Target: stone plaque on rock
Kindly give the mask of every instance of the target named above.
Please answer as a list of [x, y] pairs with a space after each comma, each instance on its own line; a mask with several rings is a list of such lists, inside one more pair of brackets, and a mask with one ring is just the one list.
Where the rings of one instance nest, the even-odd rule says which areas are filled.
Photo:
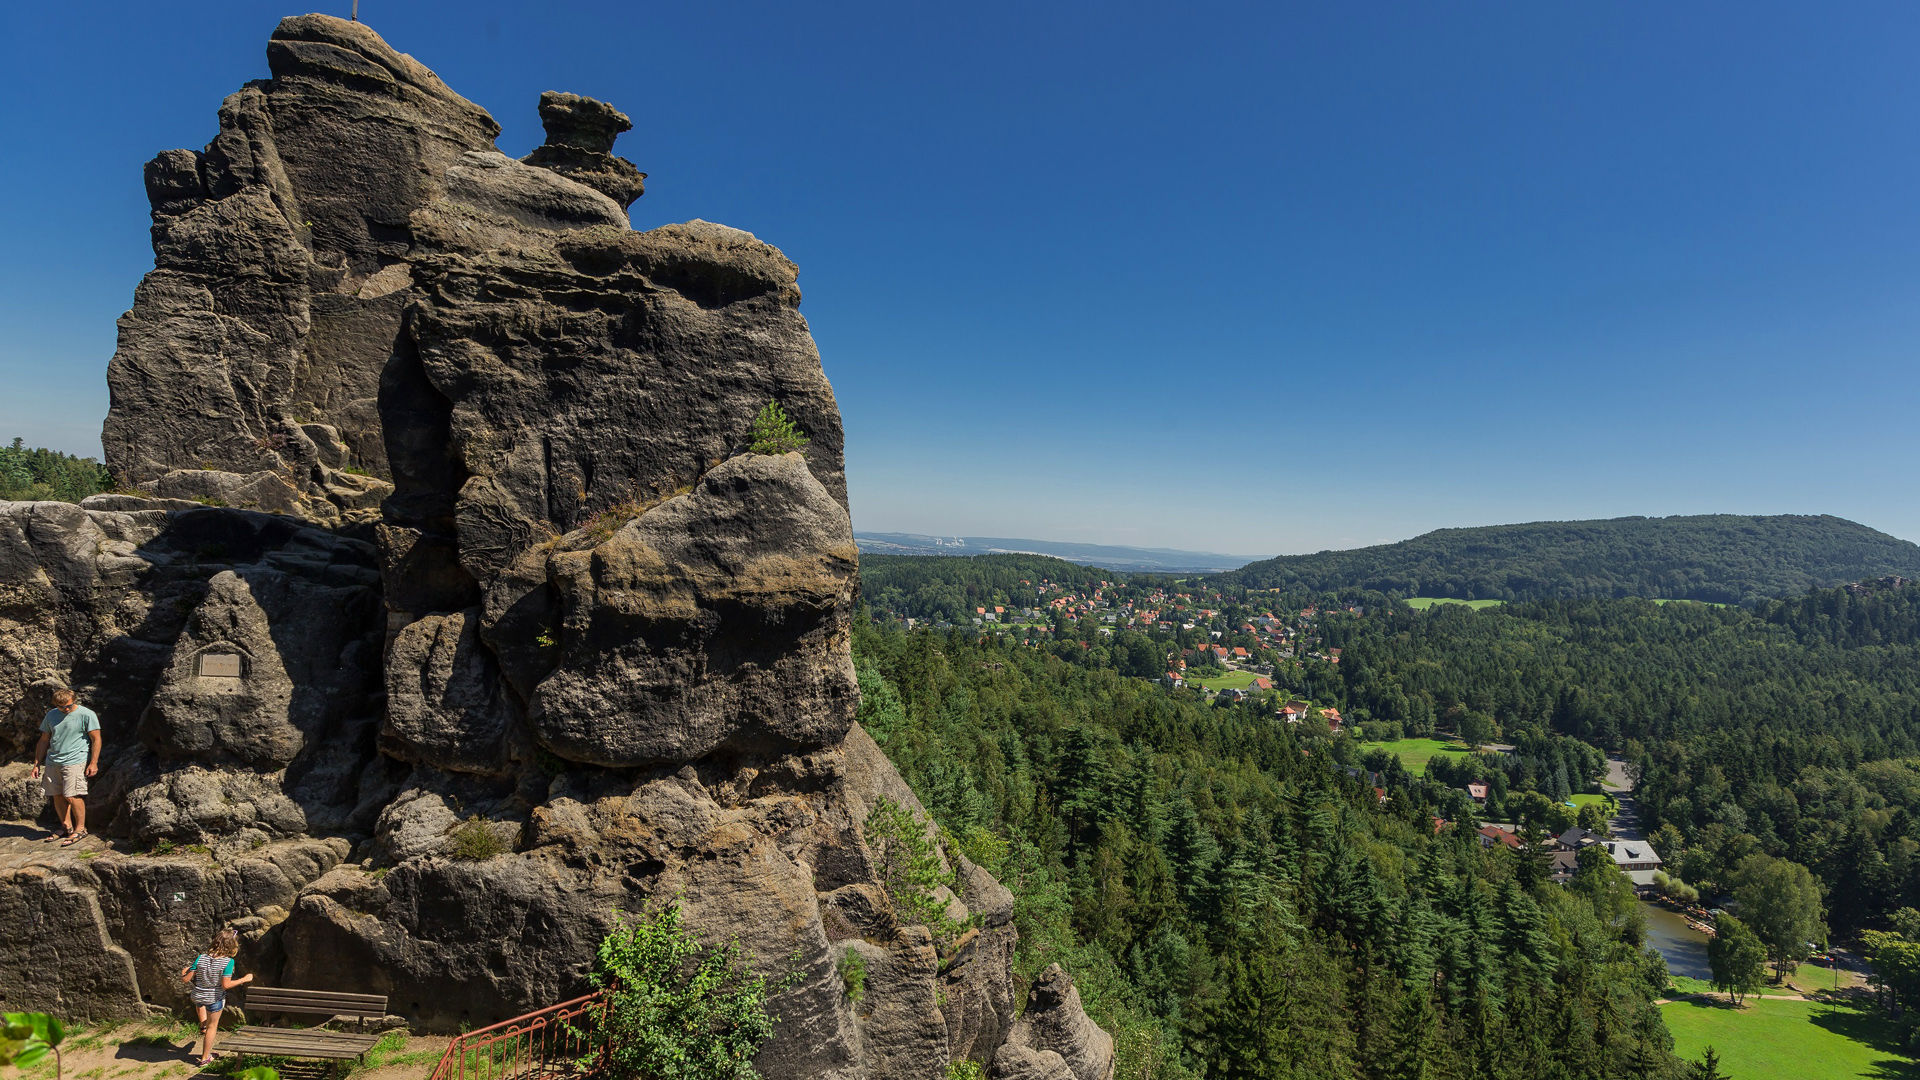
[[207, 653], [199, 656], [197, 674], [201, 677], [238, 679], [242, 677], [242, 657], [234, 653]]

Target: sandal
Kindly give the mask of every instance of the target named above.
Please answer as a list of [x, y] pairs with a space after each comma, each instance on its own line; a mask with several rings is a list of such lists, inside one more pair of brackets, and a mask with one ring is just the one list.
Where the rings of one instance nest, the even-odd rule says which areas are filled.
[[86, 830], [82, 829], [69, 834], [60, 842], [60, 846], [64, 847], [68, 847], [78, 843], [89, 835]]
[[70, 830], [66, 827], [62, 827], [52, 831], [47, 836], [43, 838], [43, 842], [53, 842], [63, 840], [70, 834]]

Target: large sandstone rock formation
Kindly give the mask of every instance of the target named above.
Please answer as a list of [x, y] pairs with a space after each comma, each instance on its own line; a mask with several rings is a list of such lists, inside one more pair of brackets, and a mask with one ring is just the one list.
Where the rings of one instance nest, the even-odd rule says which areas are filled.
[[[759, 1060], [769, 1077], [934, 1077], [966, 1057], [1006, 1075], [1099, 1080], [1112, 1072], [1112, 1042], [1088, 1021], [1064, 972], [1049, 971], [1017, 1018], [1010, 894], [956, 854], [950, 912], [972, 927], [945, 945], [893, 908], [862, 834], [868, 810], [882, 797], [920, 811], [911, 791], [858, 726], [848, 640], [856, 577], [837, 408], [802, 316], [793, 263], [748, 233], [699, 221], [634, 233], [625, 214], [646, 177], [611, 150], [630, 119], [593, 100], [551, 92], [538, 103], [548, 142], [518, 161], [495, 149], [495, 121], [363, 26], [313, 14], [283, 21], [268, 46], [272, 76], [229, 97], [205, 151], [166, 151], [147, 167], [156, 266], [138, 288], [109, 371], [108, 464], [132, 493], [66, 504], [0, 504], [0, 745], [18, 762], [54, 687], [71, 684], [101, 714], [108, 751], [91, 806], [114, 849], [82, 854], [0, 837], [0, 912], [86, 961], [48, 971], [29, 950], [0, 950], [0, 996], [82, 1017], [181, 1002], [169, 973], [223, 922], [243, 929], [248, 965], [272, 983], [382, 991], [420, 1029], [480, 1025], [575, 995], [612, 914], [682, 897], [690, 923], [712, 937], [737, 936], [770, 971], [795, 963], [802, 978], [774, 1004], [782, 1023]], [[749, 454], [750, 421], [776, 399], [812, 437], [804, 454]], [[0, 814], [24, 822], [40, 809], [22, 763], [0, 768]], [[850, 951], [866, 960], [867, 993], [850, 1001], [838, 970]]]

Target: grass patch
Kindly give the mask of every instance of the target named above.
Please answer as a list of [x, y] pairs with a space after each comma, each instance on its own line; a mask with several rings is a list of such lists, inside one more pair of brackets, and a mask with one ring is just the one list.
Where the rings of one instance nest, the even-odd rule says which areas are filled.
[[476, 814], [452, 827], [447, 834], [452, 840], [452, 856], [456, 859], [467, 861], [483, 861], [511, 851], [513, 846], [493, 825]]
[[1363, 752], [1376, 749], [1384, 749], [1398, 757], [1404, 767], [1415, 776], [1423, 775], [1429, 761], [1439, 754], [1466, 754], [1472, 752], [1465, 744], [1459, 741], [1428, 738], [1407, 738], [1383, 742], [1362, 743], [1360, 747]]
[[1604, 805], [1607, 798], [1604, 794], [1594, 793], [1577, 793], [1571, 795], [1569, 800], [1578, 807], [1583, 807], [1589, 805]]
[[[1801, 963], [1787, 981], [1790, 987], [1806, 992], [1847, 988], [1851, 986], [1863, 984], [1864, 980], [1859, 974], [1843, 969], [1836, 971], [1832, 965], [1813, 961]], [[1777, 992], [1783, 989], [1769, 986], [1769, 990]]]
[[1662, 1007], [1662, 1015], [1675, 1039], [1675, 1052], [1686, 1059], [1698, 1059], [1707, 1045], [1719, 1052], [1723, 1072], [1743, 1080], [1850, 1080], [1869, 1077], [1878, 1080], [1920, 1080], [1920, 1065], [1898, 1051], [1896, 1027], [1876, 1011], [1850, 1005], [1791, 1000], [1750, 1000], [1746, 1009], [1733, 1010], [1721, 1000], [1712, 1003], [1676, 1002]]
[[1666, 992], [1666, 996], [1676, 996], [1699, 993], [1718, 993], [1709, 981], [1685, 976], [1669, 975], [1668, 986]]
[[1259, 676], [1251, 672], [1241, 671], [1230, 671], [1223, 675], [1203, 679], [1187, 678], [1188, 687], [1200, 687], [1213, 691], [1229, 689], [1249, 689]]
[[1465, 605], [1475, 610], [1501, 605], [1505, 602], [1493, 599], [1463, 600], [1452, 598], [1428, 597], [1405, 598], [1405, 604], [1417, 610], [1426, 610], [1436, 605], [1447, 604]]
[[1699, 604], [1704, 606], [1719, 607], [1729, 607], [1733, 605], [1725, 603], [1701, 601], [1682, 598], [1653, 598], [1652, 602], [1658, 605], [1663, 605], [1675, 603]]

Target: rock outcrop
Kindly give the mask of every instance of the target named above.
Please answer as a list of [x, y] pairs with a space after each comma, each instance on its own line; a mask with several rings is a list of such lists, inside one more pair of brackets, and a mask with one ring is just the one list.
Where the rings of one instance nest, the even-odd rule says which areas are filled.
[[[101, 716], [108, 749], [89, 806], [112, 849], [55, 851], [0, 836], [0, 913], [83, 961], [49, 975], [31, 954], [0, 949], [0, 991], [9, 1003], [93, 1018], [182, 1003], [173, 969], [222, 923], [242, 929], [246, 964], [268, 982], [379, 990], [419, 1029], [480, 1025], [580, 993], [593, 950], [615, 914], [679, 898], [699, 932], [739, 939], [767, 969], [798, 971], [758, 1065], [768, 1077], [936, 1077], [963, 1058], [1005, 1075], [1102, 1080], [1113, 1071], [1112, 1042], [1088, 1020], [1065, 973], [1050, 969], [1017, 1018], [1011, 894], [955, 853], [957, 940], [904, 918], [879, 880], [863, 825], [881, 797], [927, 816], [877, 746], [858, 727], [848, 634], [857, 584], [837, 406], [802, 315], [795, 265], [752, 234], [700, 221], [634, 233], [626, 215], [646, 176], [611, 150], [632, 121], [605, 103], [553, 92], [538, 102], [548, 141], [518, 161], [498, 151], [494, 119], [361, 25], [312, 14], [282, 21], [267, 49], [272, 76], [229, 97], [207, 148], [164, 152], [147, 167], [156, 266], [137, 289], [109, 370], [108, 464], [131, 492], [70, 504], [0, 504], [0, 745], [18, 762], [55, 687], [71, 685]], [[751, 454], [751, 418], [777, 400], [811, 437], [804, 453]], [[30, 820], [40, 801], [21, 764], [0, 767], [0, 814]], [[866, 995], [853, 1001], [839, 973], [850, 952], [866, 961]]]

